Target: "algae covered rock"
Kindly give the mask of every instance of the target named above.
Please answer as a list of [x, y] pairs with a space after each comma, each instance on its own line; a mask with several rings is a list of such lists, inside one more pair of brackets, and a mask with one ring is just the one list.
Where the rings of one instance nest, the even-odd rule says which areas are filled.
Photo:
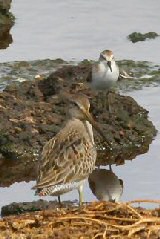
[[8, 47], [12, 42], [12, 37], [10, 33], [10, 30], [14, 23], [15, 18], [14, 17], [10, 11], [9, 12], [11, 5], [11, 0], [0, 0], [0, 49], [4, 49]]
[[139, 32], [135, 32], [131, 33], [129, 36], [128, 34], [128, 38], [131, 42], [132, 40], [132, 43], [135, 43], [139, 41], [145, 41], [147, 39], [154, 39], [159, 36], [156, 32], [150, 32], [143, 34]]

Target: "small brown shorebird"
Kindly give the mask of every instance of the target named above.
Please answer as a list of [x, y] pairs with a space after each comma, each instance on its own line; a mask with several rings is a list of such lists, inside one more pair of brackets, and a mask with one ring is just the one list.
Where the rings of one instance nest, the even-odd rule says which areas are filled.
[[39, 173], [36, 186], [32, 187], [38, 191], [35, 193], [41, 196], [50, 195], [57, 196], [60, 203], [60, 195], [62, 194], [78, 188], [79, 196], [79, 203], [81, 204], [83, 201], [83, 197], [82, 193], [83, 189], [83, 184], [84, 180], [88, 178], [89, 174], [94, 170], [97, 153], [95, 147], [92, 126], [105, 138], [101, 130], [98, 125], [93, 119], [89, 112], [90, 104], [88, 99], [86, 96], [77, 94], [79, 95], [69, 97], [70, 106], [69, 109], [69, 114], [70, 118], [66, 124], [64, 128], [61, 129], [57, 135], [48, 141], [44, 146], [41, 156], [39, 168]]
[[109, 91], [110, 91], [117, 81], [119, 76], [119, 70], [118, 66], [115, 61], [113, 53], [111, 50], [105, 50], [101, 52], [100, 55], [98, 63], [92, 65], [92, 74], [91, 87], [95, 90], [102, 91], [103, 93], [101, 94], [102, 98], [102, 106], [105, 106], [106, 108], [106, 93], [108, 97], [108, 99], [109, 111], [112, 112], [111, 107], [112, 102], [113, 104], [112, 93], [111, 95]]
[[89, 176], [88, 180], [89, 182], [89, 186], [92, 192], [97, 198], [97, 199], [101, 201], [105, 201], [118, 202], [123, 192], [123, 181], [116, 176], [112, 171], [113, 170], [99, 169], [95, 169]]

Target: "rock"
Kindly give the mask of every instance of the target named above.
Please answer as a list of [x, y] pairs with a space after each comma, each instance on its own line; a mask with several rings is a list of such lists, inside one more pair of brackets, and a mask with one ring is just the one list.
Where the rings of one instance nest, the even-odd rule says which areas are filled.
[[3, 10], [9, 11], [9, 10], [11, 6], [11, 1], [13, 0], [0, 0], [0, 9], [5, 9]]
[[14, 23], [15, 18], [14, 17], [9, 11], [11, 6], [11, 0], [0, 0], [0, 40], [1, 38], [0, 45], [0, 49], [4, 49], [8, 47], [12, 42], [12, 37], [10, 33], [10, 30]]
[[[10, 215], [16, 215], [21, 214], [27, 212], [41, 211], [46, 210], [57, 209], [59, 206], [59, 204], [57, 200], [52, 201], [48, 201], [40, 199], [40, 200], [35, 201], [31, 202], [13, 203], [10, 204], [2, 207], [1, 212], [2, 217]], [[71, 207], [76, 206], [74, 205], [79, 203], [75, 200], [76, 201], [65, 201], [63, 202], [63, 206], [67, 207]]]
[[31, 81], [25, 81], [21, 83], [14, 83], [8, 86], [0, 95], [0, 152], [6, 159], [1, 168], [0, 181], [0, 186], [9, 185], [16, 181], [29, 181], [35, 179], [35, 172], [37, 165], [38, 156], [46, 142], [58, 132], [66, 119], [66, 100], [63, 96], [65, 92], [72, 93], [81, 92], [90, 96], [91, 107], [91, 111], [94, 116], [101, 125], [109, 141], [112, 142], [112, 148], [106, 146], [95, 131], [95, 139], [98, 146], [98, 154], [97, 165], [118, 164], [122, 164], [127, 159], [133, 159], [136, 155], [147, 151], [153, 137], [157, 132], [151, 121], [148, 120], [148, 113], [145, 109], [138, 105], [136, 101], [130, 97], [119, 95], [121, 94], [112, 93], [115, 99], [113, 105], [114, 113], [110, 115], [109, 112], [98, 105], [99, 100], [99, 95], [94, 94], [88, 86], [91, 67], [90, 63], [80, 63], [78, 66], [66, 65], [49, 75], [49, 77], [35, 79]]
[[159, 36], [156, 32], [150, 32], [143, 34], [139, 32], [135, 32], [131, 33], [129, 36], [128, 34], [128, 38], [131, 42], [132, 40], [132, 43], [135, 43], [139, 41], [145, 41], [147, 39], [154, 39]]

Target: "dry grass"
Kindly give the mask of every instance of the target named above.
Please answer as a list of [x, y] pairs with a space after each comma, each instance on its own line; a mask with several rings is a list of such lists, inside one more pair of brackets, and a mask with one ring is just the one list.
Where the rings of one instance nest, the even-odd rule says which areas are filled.
[[145, 202], [150, 203], [157, 203], [159, 208], [160, 202], [160, 201], [152, 200], [138, 200], [125, 203], [97, 202], [87, 204], [80, 208], [75, 207], [73, 208], [57, 208], [56, 210], [52, 210], [30, 213], [22, 215], [6, 217], [0, 220], [0, 239], [33, 239], [37, 238], [44, 239], [48, 238], [65, 239], [91, 239], [89, 238], [98, 239], [103, 239], [110, 238], [108, 239], [129, 238], [153, 238], [157, 239], [160, 238], [160, 209], [158, 208], [153, 210], [145, 209], [139, 207], [137, 208], [133, 207], [132, 204]]

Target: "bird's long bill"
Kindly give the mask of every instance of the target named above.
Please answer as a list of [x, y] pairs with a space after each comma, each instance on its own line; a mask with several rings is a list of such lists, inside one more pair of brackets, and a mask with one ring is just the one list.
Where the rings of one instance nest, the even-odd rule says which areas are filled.
[[107, 64], [110, 69], [111, 73], [112, 71], [111, 61], [107, 61]]
[[85, 111], [86, 112], [83, 112], [85, 115], [87, 119], [92, 125], [104, 140], [106, 142], [107, 142], [108, 145], [112, 145], [111, 144], [105, 136], [102, 130], [99, 126], [98, 124], [93, 118], [90, 113]]

